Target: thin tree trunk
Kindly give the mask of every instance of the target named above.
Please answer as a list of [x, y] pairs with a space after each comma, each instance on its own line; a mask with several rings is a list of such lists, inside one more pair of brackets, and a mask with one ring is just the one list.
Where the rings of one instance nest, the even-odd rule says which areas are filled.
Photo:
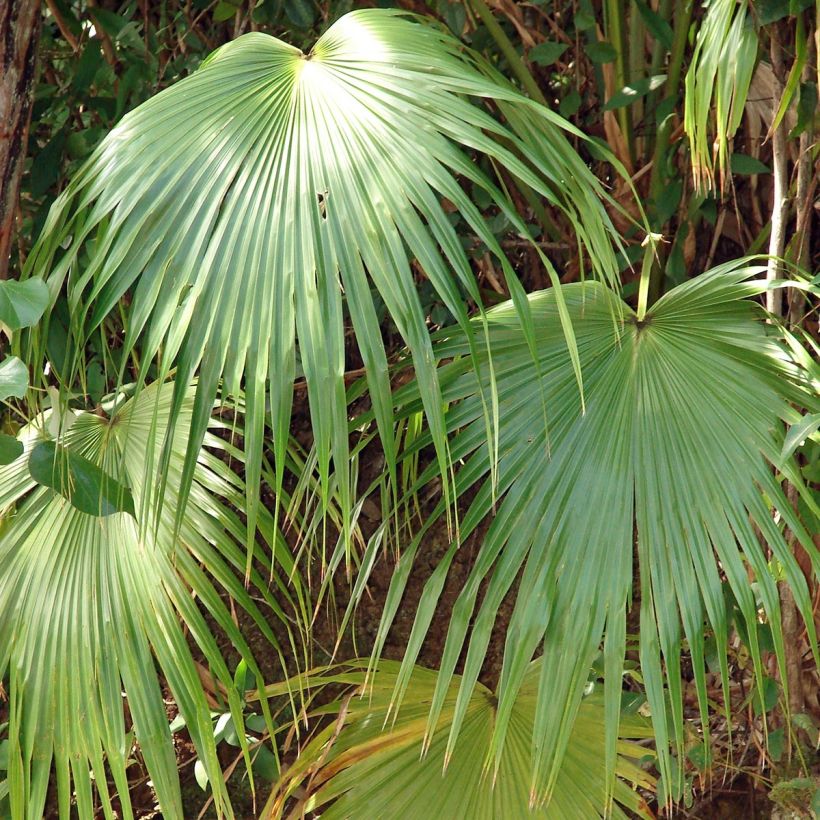
[[[769, 281], [777, 279], [781, 272], [780, 258], [784, 256], [786, 244], [786, 231], [789, 217], [787, 132], [786, 119], [784, 116], [772, 134], [773, 168], [773, 196], [767, 277]], [[800, 644], [801, 626], [798, 610], [791, 588], [787, 582], [782, 581], [778, 584], [781, 612], [781, 627], [784, 641], [785, 667], [785, 684], [788, 690], [788, 714], [793, 715], [803, 711], [805, 702], [802, 684], [802, 656]], [[779, 26], [775, 24], [771, 30], [770, 53], [774, 78], [773, 119], [777, 115], [785, 85], [786, 70], [784, 65]], [[782, 291], [772, 289], [766, 293], [766, 306], [770, 313], [788, 321], [790, 310], [784, 311]], [[796, 508], [797, 495], [795, 488], [788, 484], [784, 487], [790, 504]], [[787, 540], [793, 552], [797, 548], [796, 539], [791, 532], [786, 532]]]
[[33, 93], [36, 75], [36, 61], [41, 22], [40, 0], [0, 0], [0, 280], [7, 277], [11, 245], [15, 230], [15, 222], [20, 185], [27, 143]]
[[[799, 153], [797, 166], [795, 238], [797, 243], [795, 260], [803, 269], [808, 269], [810, 260], [813, 188], [817, 181], [813, 174], [813, 166], [810, 147], [815, 139], [811, 123], [799, 139]], [[781, 583], [780, 592], [783, 631], [787, 655], [787, 676], [789, 687], [789, 706], [792, 714], [803, 712], [805, 708], [805, 693], [803, 687], [801, 648], [799, 642], [802, 629], [796, 603], [788, 585]], [[805, 298], [801, 291], [794, 289], [788, 302], [787, 318], [790, 324], [796, 325], [802, 322]], [[811, 563], [808, 555], [793, 534], [788, 532], [788, 542], [806, 576], [811, 588]], [[816, 55], [813, 47], [814, 39], [810, 25], [809, 30], [809, 52], [802, 78], [804, 82], [810, 81], [815, 70]], [[787, 490], [790, 505], [797, 511], [797, 490], [789, 484]]]
[[[788, 213], [788, 157], [786, 145], [786, 125], [784, 117], [772, 133], [773, 171], [773, 196], [767, 277], [769, 281], [776, 279], [780, 271], [780, 264], [778, 258], [783, 256], [785, 248], [785, 236]], [[785, 81], [785, 69], [777, 24], [771, 28], [771, 38], [770, 53], [774, 78], [773, 119], [777, 116]], [[783, 315], [781, 290], [768, 290], [766, 297], [766, 306], [770, 313], [779, 316]]]

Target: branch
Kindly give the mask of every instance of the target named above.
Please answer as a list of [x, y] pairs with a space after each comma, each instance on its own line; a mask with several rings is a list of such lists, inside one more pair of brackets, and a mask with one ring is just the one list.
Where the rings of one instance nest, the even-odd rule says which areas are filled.
[[[772, 137], [773, 165], [773, 195], [769, 249], [769, 259], [767, 265], [767, 281], [777, 280], [780, 270], [780, 262], [785, 250], [785, 237], [788, 214], [788, 158], [786, 144], [786, 128], [785, 117], [773, 130]], [[773, 118], [777, 116], [783, 95], [785, 71], [783, 61], [782, 47], [778, 35], [777, 26], [772, 26], [770, 50], [774, 81]], [[766, 307], [769, 312], [777, 316], [782, 316], [782, 292], [778, 289], [770, 289], [766, 295]]]

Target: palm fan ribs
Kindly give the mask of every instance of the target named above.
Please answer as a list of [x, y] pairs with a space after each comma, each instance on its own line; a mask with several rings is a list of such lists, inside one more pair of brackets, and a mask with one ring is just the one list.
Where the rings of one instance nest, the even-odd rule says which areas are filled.
[[[637, 551], [641, 588], [640, 657], [664, 775], [669, 778], [668, 741], [683, 742], [680, 654], [684, 636], [691, 652], [700, 709], [707, 714], [703, 626], [709, 624], [717, 638], [724, 687], [729, 684], [726, 664], [727, 614], [721, 582], [722, 571], [749, 627], [752, 657], [760, 680], [763, 671], [754, 628], [763, 612], [773, 626], [778, 663], [784, 661], [776, 584], [759, 533], [792, 588], [813, 647], [817, 647], [807, 583], [781, 532], [785, 522], [818, 565], [816, 548], [786, 500], [771, 465], [805, 491], [796, 468], [780, 460], [785, 425], [801, 418], [792, 406], [816, 406], [816, 376], [798, 369], [753, 314], [757, 306], [746, 298], [766, 286], [748, 279], [764, 269], [739, 263], [717, 269], [663, 296], [642, 321], [608, 289], [595, 283], [564, 286], [584, 376], [586, 411], [582, 413], [552, 290], [531, 295], [530, 304], [536, 331], [538, 363], [532, 362], [514, 306], [506, 303], [487, 314], [499, 405], [498, 492], [503, 494], [468, 581], [455, 601], [428, 727], [435, 727], [455, 666], [466, 644], [466, 660], [450, 731], [451, 752], [482, 665], [499, 606], [514, 583], [518, 583], [515, 607], [508, 626], [499, 693], [498, 719], [489, 755], [498, 767], [510, 713], [530, 658], [541, 647], [544, 655], [533, 745], [534, 791], [542, 800], [550, 796], [593, 660], [603, 644], [610, 764], [614, 757], [626, 638], [626, 612], [632, 589], [633, 551]], [[455, 329], [436, 345], [443, 395], [451, 405], [447, 415], [458, 493], [482, 481], [461, 525], [462, 539], [494, 509], [488, 478], [493, 457], [485, 438], [478, 382], [463, 332]], [[424, 589], [394, 696], [400, 702], [458, 544], [454, 543]], [[403, 555], [393, 579], [373, 654], [378, 657], [397, 611], [419, 543], [418, 537]], [[418, 387], [410, 385], [396, 397], [406, 414], [419, 410]], [[481, 605], [477, 606], [480, 584], [490, 577]], [[429, 468], [418, 485], [434, 477]], [[541, 414], [545, 395], [548, 423]], [[757, 599], [748, 581], [756, 580]]]
[[[634, 578], [639, 580], [639, 658], [662, 778], [669, 785], [686, 749], [681, 653], [690, 653], [704, 742], [709, 732], [705, 631], [712, 630], [728, 709], [730, 605], [742, 614], [758, 685], [765, 678], [757, 625], [768, 621], [781, 680], [787, 686], [777, 581], [791, 588], [816, 662], [819, 657], [808, 582], [788, 543], [792, 536], [820, 571], [818, 552], [782, 489], [785, 480], [819, 513], [793, 458], [785, 426], [816, 436], [818, 370], [755, 301], [769, 286], [756, 259], [737, 259], [673, 288], [645, 310], [657, 235], [650, 235], [636, 312], [621, 298], [621, 272], [629, 257], [610, 214], [635, 233], [646, 229], [607, 191], [572, 142], [632, 186], [615, 157], [548, 108], [526, 97], [488, 62], [438, 25], [399, 10], [367, 9], [341, 16], [307, 52], [255, 31], [216, 50], [196, 72], [121, 118], [54, 203], [22, 274], [48, 283], [52, 313], [64, 297], [71, 317], [65, 361], [45, 365], [50, 316], [12, 342], [40, 383], [32, 386], [33, 421], [19, 433], [27, 455], [0, 469], [0, 506], [6, 511], [0, 546], [0, 676], [10, 679], [8, 795], [14, 817], [40, 817], [53, 775], [61, 815], [130, 814], [126, 768], [136, 741], [164, 815], [184, 817], [160, 671], [184, 719], [220, 816], [233, 816], [196, 653], [223, 692], [250, 778], [252, 770], [242, 710], [259, 697], [268, 739], [277, 737], [261, 672], [232, 614], [235, 601], [297, 677], [270, 686], [296, 724], [314, 704], [308, 691], [312, 624], [344, 558], [353, 586], [341, 630], [347, 627], [385, 544], [403, 532], [399, 516], [427, 485], [441, 488], [440, 501], [398, 555], [367, 670], [355, 664], [322, 680], [375, 688], [303, 744], [311, 753], [283, 774], [268, 803], [281, 809], [299, 791], [302, 806], [340, 816], [384, 787], [385, 772], [396, 772], [389, 792], [410, 795], [455, 764], [470, 774], [476, 817], [510, 798], [517, 813], [558, 818], [576, 801], [605, 816], [650, 812], [637, 788], [654, 788], [640, 761], [647, 725], [622, 707]], [[710, 6], [693, 58], [719, 86], [687, 76], [686, 118], [698, 188], [724, 173], [757, 51], [746, 4], [719, 1]], [[28, 456], [43, 437], [80, 457], [133, 492], [134, 514], [89, 515], [32, 478]], [[119, 308], [123, 327], [112, 415], [67, 409], [84, 381], [88, 341]], [[402, 663], [381, 660], [430, 528], [446, 516], [449, 546], [423, 588]], [[568, 227], [577, 243], [579, 282], [564, 286], [509, 193], [512, 186]], [[461, 544], [485, 521], [488, 527], [452, 610], [438, 673], [416, 666]], [[382, 520], [369, 542], [353, 530], [368, 493], [357, 498], [358, 461], [373, 433], [384, 456]], [[490, 223], [502, 215], [545, 270], [551, 289], [527, 294]], [[465, 228], [500, 269], [509, 301], [486, 310], [465, 241]], [[514, 591], [498, 687], [491, 693], [479, 680], [502, 602]], [[306, 383], [313, 449], [294, 455], [291, 436], [295, 382]], [[398, 332], [414, 378], [396, 388], [383, 337], [382, 305]], [[237, 650], [258, 688], [251, 697], [231, 674], [211, 625], [213, 621]], [[331, 532], [339, 539], [313, 596], [308, 592], [313, 542]], [[419, 289], [425, 277], [456, 323], [433, 335]], [[350, 328], [366, 377], [348, 391]], [[703, 140], [714, 93], [719, 147], [713, 156]], [[297, 528], [295, 554], [280, 532], [280, 509]], [[718, 33], [740, 36], [741, 48], [730, 61]], [[603, 675], [603, 695], [586, 696], [593, 665]], [[350, 397], [367, 394], [369, 410], [354, 418]], [[429, 752], [418, 783], [408, 761]], [[273, 510], [261, 503], [263, 485], [274, 492]], [[213, 415], [224, 402], [231, 425]], [[126, 731], [124, 694], [135, 733]]]
[[[336, 22], [307, 54], [268, 35], [250, 33], [219, 49], [191, 76], [124, 116], [52, 208], [41, 241], [28, 260], [28, 273], [49, 277], [55, 293], [66, 276], [78, 347], [129, 289], [132, 297], [125, 352], [138, 346], [143, 358], [161, 354], [162, 376], [175, 366], [179, 386], [198, 373], [198, 388], [182, 490], [184, 497], [213, 400], [223, 378], [226, 392], [246, 391], [249, 534], [255, 521], [267, 382], [277, 479], [280, 490], [297, 361], [307, 379], [320, 474], [326, 486], [331, 456], [341, 468], [349, 458], [344, 378], [344, 311], [347, 306], [363, 361], [390, 472], [394, 470], [392, 408], [386, 358], [371, 289], [372, 282], [411, 352], [442, 473], [446, 468], [446, 446], [432, 348], [411, 265], [416, 258], [450, 312], [466, 327], [467, 315], [459, 284], [476, 304], [482, 304], [467, 256], [442, 204], [448, 198], [500, 262], [519, 309], [526, 312], [526, 299], [498, 242], [458, 181], [460, 175], [486, 191], [525, 236], [527, 228], [499, 187], [463, 150], [478, 151], [564, 211], [587, 249], [594, 274], [611, 282], [617, 277], [616, 232], [604, 208], [605, 190], [566, 139], [569, 123], [528, 100], [450, 35], [402, 13], [370, 10], [353, 12]], [[477, 104], [487, 97], [510, 110], [506, 127]], [[337, 471], [341, 498], [351, 506], [346, 469]], [[179, 387], [172, 416], [177, 413], [184, 387]]]

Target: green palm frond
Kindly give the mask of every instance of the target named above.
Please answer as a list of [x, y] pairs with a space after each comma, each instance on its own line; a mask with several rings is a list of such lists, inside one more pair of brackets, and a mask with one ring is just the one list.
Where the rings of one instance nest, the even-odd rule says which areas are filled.
[[[244, 485], [226, 460], [226, 436], [235, 425], [212, 418], [196, 465], [189, 499], [177, 539], [173, 535], [177, 500], [194, 400], [193, 388], [186, 391], [170, 454], [167, 501], [157, 527], [140, 528], [140, 522], [126, 512], [100, 517], [82, 513], [54, 491], [34, 484], [27, 469], [28, 455], [0, 470], [0, 505], [6, 510], [0, 542], [0, 676], [9, 680], [8, 780], [12, 817], [42, 818], [51, 772], [55, 774], [60, 816], [69, 818], [73, 801], [80, 817], [93, 817], [93, 784], [106, 817], [114, 816], [107, 781], [112, 780], [124, 815], [131, 816], [126, 768], [131, 751], [122, 704], [125, 693], [133, 729], [165, 818], [183, 818], [174, 747], [155, 662], [159, 667], [212, 783], [217, 811], [231, 815], [214, 743], [212, 719], [189, 639], [226, 693], [236, 726], [242, 726], [242, 704], [209, 623], [218, 623], [262, 686], [261, 674], [222, 597], [226, 592], [252, 619], [281, 657], [297, 652], [301, 639], [296, 633], [281, 650], [272, 623], [280, 621], [279, 634], [295, 633], [303, 596], [287, 547], [275, 534], [270, 514], [260, 514], [258, 563], [251, 577], [259, 593], [252, 598], [242, 582], [245, 566], [245, 524], [235, 511], [244, 499]], [[138, 514], [153, 479], [147, 464], [163, 445], [164, 423], [155, 424], [155, 414], [165, 419], [174, 396], [174, 384], [152, 385], [121, 405], [109, 419], [93, 413], [75, 413], [60, 442], [69, 452], [87, 458], [131, 489]], [[45, 432], [46, 415], [20, 432], [28, 454]]]
[[685, 79], [684, 124], [689, 140], [692, 167], [696, 187], [703, 192], [715, 188], [715, 175], [719, 172], [722, 190], [729, 167], [730, 143], [740, 125], [757, 58], [757, 34], [746, 0], [710, 0], [698, 33], [694, 53]]
[[[710, 625], [717, 639], [724, 687], [729, 685], [726, 661], [727, 619], [720, 574], [724, 575], [750, 628], [750, 650], [759, 679], [763, 669], [754, 626], [764, 614], [772, 625], [779, 664], [784, 663], [776, 579], [779, 571], [792, 588], [813, 646], [817, 646], [806, 581], [783, 536], [785, 523], [819, 566], [816, 548], [783, 495], [781, 477], [806, 490], [792, 462], [781, 462], [785, 425], [801, 420], [795, 406], [817, 411], [817, 370], [810, 360], [798, 367], [758, 314], [763, 310], [748, 298], [763, 291], [766, 282], [748, 280], [766, 270], [741, 261], [714, 270], [669, 292], [649, 309], [643, 321], [608, 289], [593, 282], [564, 288], [585, 378], [586, 412], [582, 412], [552, 290], [530, 296], [539, 360], [533, 364], [517, 313], [508, 302], [487, 314], [499, 404], [497, 507], [489, 478], [493, 456], [487, 444], [479, 396], [484, 370], [475, 371], [463, 331], [453, 330], [436, 346], [444, 398], [451, 403], [447, 418], [458, 493], [479, 487], [460, 524], [463, 539], [490, 513], [495, 515], [453, 609], [428, 725], [435, 726], [447, 699], [453, 671], [466, 643], [466, 658], [450, 732], [450, 752], [464, 724], [500, 604], [517, 583], [516, 604], [508, 626], [491, 756], [503, 766], [502, 747], [529, 660], [543, 646], [533, 754], [533, 788], [547, 798], [553, 791], [591, 663], [603, 640], [609, 762], [613, 762], [626, 638], [626, 615], [635, 571], [640, 575], [640, 659], [665, 779], [669, 778], [667, 750], [670, 739], [683, 740], [680, 656], [683, 637], [691, 654], [700, 709], [707, 713], [703, 625]], [[402, 697], [459, 545], [455, 542], [435, 569], [421, 596], [396, 690], [397, 703]], [[373, 654], [377, 658], [396, 614], [423, 535], [434, 515], [401, 557], [394, 574]], [[396, 397], [408, 415], [420, 408], [417, 386], [409, 385]], [[362, 573], [354, 593], [359, 596], [368, 578]], [[365, 554], [362, 565], [370, 567], [376, 554]], [[418, 485], [436, 478], [428, 468]], [[770, 561], [757, 533], [773, 553]]]
[[[317, 735], [303, 751], [274, 791], [264, 816], [280, 817], [283, 799], [301, 785], [306, 793], [289, 817], [303, 816], [299, 812], [320, 811], [323, 818], [470, 818], [474, 820], [501, 818], [592, 818], [604, 816], [608, 801], [604, 761], [604, 701], [596, 692], [583, 699], [549, 807], [530, 810], [529, 759], [537, 708], [541, 661], [529, 663], [510, 717], [509, 741], [496, 776], [486, 769], [486, 753], [494, 732], [497, 697], [480, 683], [472, 691], [451, 765], [445, 769], [448, 729], [455, 715], [459, 678], [450, 681], [435, 734], [426, 756], [420, 756], [430, 702], [439, 685], [437, 672], [415, 666], [407, 687], [407, 702], [395, 720], [387, 720], [401, 665], [383, 660], [369, 684], [361, 683], [362, 694], [342, 701], [341, 719]], [[652, 816], [635, 787], [652, 788], [654, 780], [635, 763], [652, 750], [636, 742], [653, 735], [648, 721], [632, 714], [621, 719], [616, 766], [617, 775], [611, 817], [626, 818], [625, 808], [641, 816]]]
[[[445, 199], [457, 208], [478, 238], [497, 256], [532, 341], [526, 298], [501, 247], [460, 182], [482, 188], [524, 236], [528, 231], [498, 182], [486, 175], [468, 153], [475, 151], [563, 212], [575, 230], [591, 271], [604, 280], [617, 280], [616, 233], [603, 204], [606, 192], [565, 136], [581, 134], [559, 116], [529, 100], [441, 28], [392, 10], [361, 10], [337, 20], [308, 54], [261, 32], [246, 35], [216, 51], [196, 73], [130, 112], [103, 142], [56, 202], [27, 265], [27, 275], [45, 277], [55, 295], [66, 282], [77, 348], [128, 291], [131, 300], [123, 360], [135, 348], [146, 361], [160, 353], [162, 377], [175, 362], [179, 380], [170, 416], [177, 417], [187, 381], [198, 371], [199, 378], [182, 489], [185, 493], [218, 385], [233, 394], [243, 386], [246, 398], [248, 516], [251, 531], [256, 514], [264, 420], [269, 411], [273, 433], [277, 492], [281, 488], [298, 352], [308, 387], [320, 477], [326, 484], [331, 457], [339, 467], [339, 492], [347, 509], [351, 493], [342, 468], [348, 459], [344, 329], [347, 308], [361, 353], [390, 471], [395, 467], [387, 361], [371, 290], [374, 285], [411, 352], [442, 472], [448, 463], [440, 397], [425, 317], [414, 280], [413, 264], [418, 263], [449, 310], [464, 326], [468, 310], [459, 285], [477, 305], [482, 303], [465, 250], [445, 211]], [[491, 113], [492, 104], [503, 110], [505, 124]]]

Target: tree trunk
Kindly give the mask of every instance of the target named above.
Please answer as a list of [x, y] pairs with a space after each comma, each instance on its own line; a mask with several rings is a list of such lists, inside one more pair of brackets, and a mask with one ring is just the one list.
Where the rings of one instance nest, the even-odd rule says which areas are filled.
[[41, 23], [40, 0], [0, 0], [0, 280], [7, 277], [20, 185], [26, 150], [34, 87], [37, 50]]

